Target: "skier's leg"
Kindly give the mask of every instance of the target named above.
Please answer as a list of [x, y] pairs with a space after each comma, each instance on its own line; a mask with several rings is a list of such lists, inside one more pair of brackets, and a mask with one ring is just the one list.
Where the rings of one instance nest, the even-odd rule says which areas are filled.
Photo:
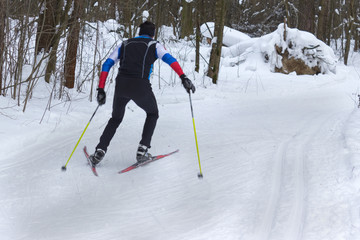
[[142, 138], [140, 142], [140, 144], [144, 145], [149, 148], [150, 148], [151, 139], [155, 129], [158, 117], [159, 117], [157, 104], [156, 99], [151, 89], [148, 93], [140, 98], [136, 98], [132, 100], [141, 108], [146, 112], [147, 116], [144, 125], [142, 134]]
[[101, 137], [100, 136], [100, 141], [98, 145], [97, 144], [96, 149], [101, 149], [105, 151], [106, 152], [108, 146], [116, 131], [116, 130], [122, 121], [125, 113], [125, 108], [127, 104], [130, 100], [129, 98], [122, 97], [115, 93], [113, 104], [113, 109], [112, 116], [108, 122]]

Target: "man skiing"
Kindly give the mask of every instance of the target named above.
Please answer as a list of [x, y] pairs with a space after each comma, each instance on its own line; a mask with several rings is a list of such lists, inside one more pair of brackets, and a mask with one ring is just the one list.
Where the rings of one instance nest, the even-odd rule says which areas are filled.
[[105, 104], [106, 100], [106, 95], [104, 89], [107, 76], [112, 66], [119, 61], [120, 65], [118, 74], [116, 78], [115, 94], [114, 94], [112, 115], [105, 128], [96, 147], [94, 154], [90, 155], [89, 159], [94, 168], [103, 158], [107, 150], [108, 146], [123, 118], [127, 104], [131, 99], [141, 108], [145, 111], [147, 115], [143, 129], [142, 137], [137, 150], [136, 158], [139, 163], [149, 160], [152, 156], [148, 151], [158, 117], [158, 112], [157, 103], [149, 81], [153, 63], [159, 58], [171, 66], [181, 79], [184, 87], [188, 93], [195, 92], [195, 88], [190, 79], [184, 74], [182, 69], [176, 59], [170, 55], [163, 45], [153, 39], [155, 32], [155, 25], [148, 20], [140, 25], [139, 36], [122, 42], [111, 54], [102, 66], [98, 88], [97, 99], [99, 105]]

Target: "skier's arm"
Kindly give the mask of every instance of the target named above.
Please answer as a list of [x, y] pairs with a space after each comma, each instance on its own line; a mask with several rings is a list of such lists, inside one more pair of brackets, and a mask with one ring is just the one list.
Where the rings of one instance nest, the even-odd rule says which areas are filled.
[[165, 62], [170, 65], [170, 66], [178, 75], [181, 78], [182, 82], [183, 85], [187, 92], [190, 93], [190, 91], [195, 92], [195, 87], [192, 83], [190, 79], [185, 75], [181, 67], [175, 58], [166, 50], [164, 46], [163, 46], [159, 43], [157, 43], [156, 47], [156, 51], [157, 57], [161, 59]]
[[120, 56], [120, 52], [122, 44], [116, 47], [116, 48], [110, 55], [107, 59], [102, 66], [102, 71], [101, 71], [99, 83], [98, 88], [99, 88], [103, 89], [105, 86], [106, 80], [109, 72], [111, 68], [115, 63], [119, 61]]
[[177, 73], [179, 77], [184, 74], [184, 73], [181, 67], [175, 58], [166, 50], [164, 46], [159, 43], [157, 43], [156, 46], [156, 53], [158, 58], [159, 58], [166, 63]]

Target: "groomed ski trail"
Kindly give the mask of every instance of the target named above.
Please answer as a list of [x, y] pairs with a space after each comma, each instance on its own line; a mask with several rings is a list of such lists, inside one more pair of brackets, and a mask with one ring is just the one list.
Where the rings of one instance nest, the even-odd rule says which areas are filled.
[[[271, 171], [270, 188], [268, 200], [266, 204], [266, 209], [262, 217], [261, 223], [256, 229], [256, 233], [249, 239], [264, 240], [285, 240], [289, 239], [294, 240], [309, 239], [308, 236], [304, 236], [304, 227], [306, 223], [307, 212], [308, 208], [307, 204], [308, 198], [307, 179], [310, 175], [308, 166], [309, 161], [317, 161], [318, 159], [311, 158], [312, 150], [323, 144], [324, 138], [329, 141], [334, 142], [334, 138], [342, 138], [342, 125], [346, 119], [344, 112], [329, 114], [321, 114], [312, 116], [309, 121], [290, 138], [283, 141], [278, 145], [273, 158], [273, 165]], [[344, 147], [335, 140], [336, 147], [340, 149]], [[331, 156], [324, 154], [321, 159], [332, 158]], [[316, 169], [312, 169], [312, 174], [316, 174]]]
[[[308, 88], [315, 80], [298, 79], [293, 82], [282, 79], [280, 91], [271, 89], [257, 95], [239, 94], [239, 89], [223, 92], [217, 91], [210, 96], [194, 95], [194, 107], [204, 178], [200, 182], [197, 178], [197, 160], [189, 105], [186, 96], [177, 102], [167, 103], [173, 96], [158, 97], [161, 115], [154, 139], [153, 153], [158, 153], [180, 147], [180, 152], [167, 160], [154, 163], [129, 174], [120, 175], [115, 172], [129, 165], [133, 161], [134, 155], [143, 124], [143, 112], [133, 105], [129, 105], [134, 111], [128, 114], [114, 139], [101, 167], [101, 178], [95, 178], [89, 170], [81, 150], [76, 151], [66, 173], [60, 171], [93, 109], [84, 103], [84, 111], [77, 115], [71, 114], [54, 130], [39, 129], [37, 139], [5, 157], [3, 168], [0, 172], [2, 194], [0, 198], [0, 233], [3, 240], [37, 239], [55, 240], [66, 239], [73, 240], [98, 239], [111, 240], [120, 237], [124, 239], [215, 240], [329, 240], [350, 239], [353, 212], [349, 200], [354, 192], [348, 189], [347, 175], [349, 171], [344, 154], [343, 126], [353, 109], [353, 104], [347, 93], [339, 90], [343, 82], [318, 80], [329, 84]], [[109, 105], [93, 121], [82, 142], [92, 150], [111, 113]], [[276, 87], [276, 78], [263, 85]], [[300, 88], [293, 92], [291, 87]]]

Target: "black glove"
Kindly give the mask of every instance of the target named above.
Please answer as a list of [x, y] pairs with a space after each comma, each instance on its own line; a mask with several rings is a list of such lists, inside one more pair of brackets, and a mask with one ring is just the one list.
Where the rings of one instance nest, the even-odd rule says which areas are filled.
[[191, 90], [193, 94], [195, 91], [195, 87], [189, 78], [186, 78], [188, 77], [184, 74], [183, 73], [180, 77], [182, 81], [182, 83], [187, 92], [190, 93], [190, 89]]
[[105, 104], [106, 100], [106, 94], [103, 88], [98, 88], [97, 91], [98, 91], [97, 96], [97, 101], [100, 106], [104, 104]]

